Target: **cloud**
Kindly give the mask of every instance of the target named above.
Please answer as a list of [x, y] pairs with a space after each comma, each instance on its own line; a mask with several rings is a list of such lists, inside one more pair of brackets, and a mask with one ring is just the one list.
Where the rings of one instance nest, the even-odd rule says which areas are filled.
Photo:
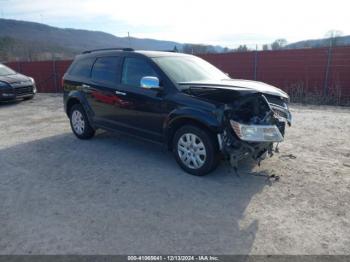
[[278, 38], [286, 38], [290, 41], [322, 37], [329, 29], [334, 28], [341, 30], [345, 33], [350, 33], [350, 21], [347, 16], [350, 5], [347, 0], [319, 1], [311, 1], [297, 0], [291, 1], [277, 0], [253, 1], [217, 0], [213, 1], [193, 0], [179, 0], [175, 1], [163, 0], [149, 0], [145, 1], [135, 0], [122, 1], [104, 0], [64, 0], [56, 1], [34, 0], [28, 1], [18, 0], [0, 1], [2, 10], [11, 18], [36, 21], [40, 22], [44, 18], [44, 22], [67, 27], [71, 24], [85, 28], [85, 24], [94, 29], [103, 30], [116, 34], [129, 31], [134, 35], [140, 37], [156, 38], [186, 42], [221, 44], [232, 46], [241, 43], [258, 44]]

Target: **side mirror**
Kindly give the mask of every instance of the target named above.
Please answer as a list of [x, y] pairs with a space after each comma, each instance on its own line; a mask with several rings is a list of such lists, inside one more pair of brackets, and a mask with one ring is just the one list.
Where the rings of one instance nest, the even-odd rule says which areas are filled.
[[159, 79], [157, 77], [149, 76], [145, 76], [147, 77], [143, 77], [140, 82], [141, 87], [145, 89], [159, 90], [161, 89]]

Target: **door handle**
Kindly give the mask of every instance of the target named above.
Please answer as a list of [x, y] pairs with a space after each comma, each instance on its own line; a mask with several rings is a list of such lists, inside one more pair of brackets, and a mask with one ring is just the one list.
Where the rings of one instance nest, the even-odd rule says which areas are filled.
[[115, 94], [119, 95], [126, 96], [126, 93], [118, 91], [115, 91]]
[[82, 88], [90, 88], [90, 86], [85, 84], [82, 84]]

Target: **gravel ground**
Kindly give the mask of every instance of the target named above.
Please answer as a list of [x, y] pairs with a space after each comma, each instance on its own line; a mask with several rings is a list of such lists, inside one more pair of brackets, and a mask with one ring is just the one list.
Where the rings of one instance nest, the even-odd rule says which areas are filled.
[[[82, 141], [75, 138], [71, 132], [68, 121], [63, 111], [61, 95], [39, 95], [34, 100], [0, 105], [0, 254], [209, 254], [350, 254], [350, 109], [331, 107], [291, 106], [295, 124], [287, 130], [286, 141], [280, 145], [280, 153], [262, 163], [260, 167], [251, 167], [250, 162], [243, 163], [238, 176], [232, 173], [228, 165], [223, 163], [211, 176], [195, 177], [186, 174], [177, 166], [170, 153], [160, 146], [134, 139], [124, 135], [101, 132], [91, 141]], [[272, 175], [280, 176], [278, 181], [265, 178]]]

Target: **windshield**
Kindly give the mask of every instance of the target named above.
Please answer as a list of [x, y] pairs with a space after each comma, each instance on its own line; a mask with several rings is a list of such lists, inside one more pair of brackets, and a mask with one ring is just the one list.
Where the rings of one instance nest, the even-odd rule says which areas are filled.
[[153, 59], [158, 65], [171, 79], [177, 83], [183, 83], [197, 81], [204, 81], [229, 79], [229, 77], [221, 71], [209, 63], [202, 59], [197, 57], [191, 56], [180, 56], [176, 57], [158, 57]]
[[16, 74], [16, 72], [9, 68], [1, 64], [0, 65], [0, 76], [12, 75]]

